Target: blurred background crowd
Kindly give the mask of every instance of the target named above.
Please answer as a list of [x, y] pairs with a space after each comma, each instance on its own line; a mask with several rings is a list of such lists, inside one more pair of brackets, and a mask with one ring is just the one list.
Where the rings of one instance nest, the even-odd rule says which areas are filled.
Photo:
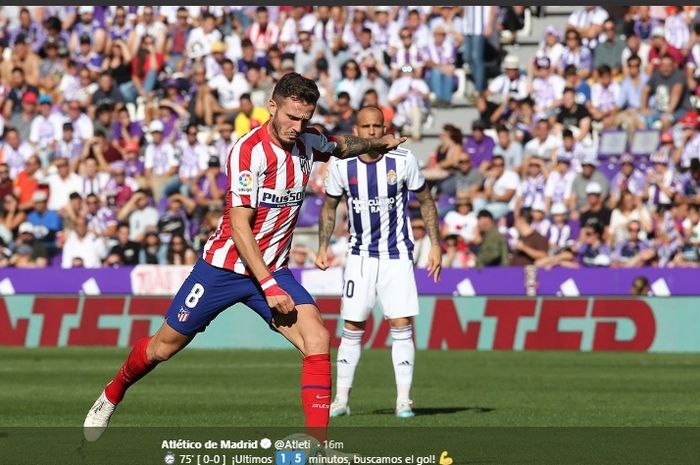
[[[698, 266], [700, 262], [700, 117], [700, 11], [694, 6], [571, 7], [560, 27], [552, 23], [534, 36], [533, 20], [547, 16], [547, 7], [438, 6], [348, 7], [139, 6], [23, 7], [2, 6], [0, 18], [0, 266], [86, 268], [143, 264], [193, 264], [221, 216], [226, 192], [225, 149], [239, 137], [268, 120], [266, 101], [277, 79], [294, 71], [317, 81], [322, 96], [312, 122], [331, 134], [351, 132], [356, 111], [364, 105], [380, 106], [389, 132], [409, 136], [439, 207], [445, 267], [518, 266], [567, 267]], [[313, 239], [324, 194], [325, 165], [317, 164], [311, 177], [289, 266], [308, 267], [313, 263]], [[418, 208], [411, 209], [416, 265], [425, 266], [430, 245]], [[343, 265], [348, 240], [345, 214], [340, 215], [332, 247], [334, 265]], [[470, 108], [475, 117], [454, 117], [454, 108]], [[440, 132], [427, 151], [425, 135], [432, 130]], [[524, 53], [524, 40], [537, 40], [536, 51]]]

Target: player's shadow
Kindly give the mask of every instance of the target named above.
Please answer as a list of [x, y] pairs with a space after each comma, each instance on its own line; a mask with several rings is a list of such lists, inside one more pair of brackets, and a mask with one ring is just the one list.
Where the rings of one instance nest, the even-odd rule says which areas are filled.
[[[467, 411], [472, 411], [476, 413], [489, 413], [495, 410], [494, 408], [477, 406], [473, 406], [469, 407], [436, 407], [432, 408], [428, 407], [424, 408], [412, 408], [416, 416], [420, 416], [448, 414], [452, 414]], [[379, 409], [372, 412], [375, 414], [393, 414], [395, 413], [393, 409]]]

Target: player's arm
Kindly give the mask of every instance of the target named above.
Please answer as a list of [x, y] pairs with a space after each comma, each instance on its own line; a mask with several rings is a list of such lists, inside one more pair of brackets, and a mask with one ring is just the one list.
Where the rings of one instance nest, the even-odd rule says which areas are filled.
[[436, 283], [440, 278], [442, 256], [440, 246], [440, 239], [438, 213], [435, 202], [426, 184], [423, 185], [415, 194], [420, 204], [420, 208], [421, 214], [426, 226], [431, 243], [431, 248], [428, 263], [428, 270], [429, 276], [433, 276]]
[[260, 284], [264, 291], [268, 305], [281, 313], [285, 314], [294, 310], [295, 305], [290, 296], [279, 287], [265, 264], [261, 251], [252, 231], [251, 225], [256, 210], [247, 206], [231, 207], [230, 214], [231, 235], [237, 251], [255, 278]]
[[335, 228], [336, 218], [336, 211], [342, 197], [338, 197], [327, 195], [324, 202], [320, 215], [319, 232], [319, 246], [315, 262], [316, 266], [321, 270], [325, 270], [328, 268], [327, 251], [330, 239]]
[[351, 135], [334, 136], [332, 139], [336, 144], [335, 148], [331, 153], [332, 156], [342, 159], [361, 155], [369, 152], [382, 153], [386, 153], [396, 148], [401, 144], [406, 142], [407, 138], [403, 137], [397, 140], [392, 134], [388, 134], [376, 139], [363, 138]]

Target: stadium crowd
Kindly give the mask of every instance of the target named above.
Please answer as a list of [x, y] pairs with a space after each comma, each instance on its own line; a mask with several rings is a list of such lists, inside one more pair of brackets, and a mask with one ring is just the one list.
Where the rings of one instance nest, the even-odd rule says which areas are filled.
[[[322, 95], [312, 123], [331, 134], [351, 132], [356, 111], [363, 105], [376, 105], [384, 112], [387, 130], [420, 140], [434, 113], [453, 104], [456, 90], [466, 88], [468, 101], [479, 109], [479, 120], [444, 125], [438, 146], [422, 170], [439, 203], [445, 267], [504, 266], [700, 266], [700, 120], [696, 111], [700, 88], [700, 12], [696, 7], [625, 7], [613, 14], [598, 6], [577, 7], [564, 30], [548, 26], [536, 55], [524, 63], [502, 46], [515, 43], [531, 12], [525, 7], [327, 7], [153, 7], [16, 7], [4, 6], [0, 16], [0, 267], [93, 267], [144, 264], [193, 264], [221, 217], [226, 193], [225, 159], [230, 143], [267, 120], [266, 100], [277, 79], [295, 71], [317, 81]], [[325, 165], [314, 168], [299, 226], [315, 226], [322, 201]], [[416, 266], [425, 266], [430, 244], [417, 208], [411, 209]], [[332, 248], [333, 263], [342, 266], [349, 236], [341, 213]], [[290, 266], [312, 266], [313, 252], [297, 243], [290, 254]], [[624, 149], [607, 152], [605, 140], [622, 136]], [[633, 140], [641, 134], [654, 143], [633, 151]], [[464, 87], [464, 68], [471, 84]]]

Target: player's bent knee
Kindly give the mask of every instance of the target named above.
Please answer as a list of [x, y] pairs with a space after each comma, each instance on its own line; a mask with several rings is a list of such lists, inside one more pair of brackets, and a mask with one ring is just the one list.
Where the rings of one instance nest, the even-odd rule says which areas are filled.
[[168, 360], [187, 345], [191, 341], [192, 337], [181, 334], [172, 328], [165, 322], [150, 341], [148, 349], [148, 356], [151, 361], [159, 363]]
[[308, 355], [328, 353], [330, 349], [330, 334], [326, 328], [321, 325], [307, 332], [303, 335], [304, 343], [303, 351], [304, 355]]
[[176, 345], [161, 342], [156, 344], [153, 348], [152, 357], [152, 361], [160, 363], [168, 360], [177, 353], [180, 349], [180, 347]]

